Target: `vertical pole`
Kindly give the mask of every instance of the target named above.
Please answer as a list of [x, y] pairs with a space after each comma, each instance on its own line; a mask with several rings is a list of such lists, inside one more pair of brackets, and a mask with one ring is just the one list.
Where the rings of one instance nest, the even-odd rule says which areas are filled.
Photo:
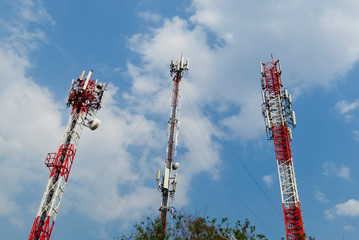
[[[170, 68], [171, 75], [175, 74], [174, 75], [173, 80], [173, 88], [172, 97], [170, 118], [168, 122], [169, 124], [169, 129], [167, 145], [166, 153], [165, 168], [161, 180], [158, 187], [162, 194], [161, 205], [160, 210], [160, 219], [161, 231], [163, 238], [165, 238], [167, 226], [167, 219], [169, 207], [169, 201], [170, 197], [174, 197], [175, 192], [177, 183], [177, 173], [173, 177], [171, 174], [171, 170], [177, 169], [178, 165], [173, 163], [173, 158], [175, 145], [176, 127], [178, 123], [178, 120], [176, 115], [177, 111], [179, 90], [179, 84], [185, 70], [188, 70], [188, 59], [186, 63], [183, 62], [183, 57], [182, 56], [178, 62], [175, 65], [171, 59]], [[159, 175], [157, 179], [159, 182]]]
[[47, 185], [30, 234], [29, 240], [49, 240], [51, 235], [62, 197], [70, 172], [83, 127], [85, 126], [85, 121], [89, 122], [90, 121], [87, 117], [88, 112], [92, 111], [94, 115], [101, 108], [103, 93], [106, 89], [106, 84], [98, 83], [94, 80], [91, 80], [92, 71], [90, 71], [85, 82], [83, 78], [85, 72], [83, 71], [82, 73], [75, 83], [74, 79], [71, 86], [67, 105], [72, 107], [72, 112], [64, 136], [62, 144], [61, 144], [57, 153], [49, 153], [45, 162], [50, 171], [50, 177]]
[[299, 198], [294, 170], [292, 154], [290, 146], [291, 136], [291, 130], [289, 124], [295, 126], [296, 124], [294, 111], [292, 111], [291, 102], [291, 97], [285, 88], [282, 92], [281, 68], [279, 61], [280, 60], [274, 61], [272, 57], [272, 62], [260, 63], [261, 67], [262, 80], [261, 78], [263, 104], [262, 105], [262, 114], [265, 120], [267, 135], [269, 140], [273, 140], [274, 142], [280, 185], [285, 224], [287, 240], [301, 240], [305, 239], [305, 236], [300, 207]]

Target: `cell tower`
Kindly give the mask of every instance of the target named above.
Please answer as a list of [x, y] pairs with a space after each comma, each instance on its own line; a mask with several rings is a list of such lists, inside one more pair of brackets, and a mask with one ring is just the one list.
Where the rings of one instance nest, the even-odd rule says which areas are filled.
[[282, 90], [281, 69], [279, 60], [274, 61], [272, 56], [272, 62], [260, 63], [261, 71], [261, 76], [262, 98], [263, 102], [262, 107], [262, 114], [265, 120], [267, 136], [268, 140], [274, 140], [280, 184], [287, 240], [292, 240], [305, 239], [303, 224], [295, 175], [292, 155], [290, 145], [292, 138], [292, 131], [290, 125], [294, 127], [296, 126], [295, 114], [291, 106], [292, 101], [291, 96], [286, 89]]
[[167, 224], [167, 218], [169, 207], [169, 200], [170, 196], [173, 200], [176, 189], [177, 183], [177, 173], [171, 176], [171, 170], [176, 170], [179, 166], [179, 162], [173, 162], [173, 158], [175, 146], [176, 132], [176, 127], [178, 124], [178, 119], [176, 118], [178, 102], [179, 92], [179, 84], [183, 75], [185, 70], [188, 70], [189, 64], [189, 58], [185, 63], [182, 56], [174, 65], [173, 60], [170, 61], [170, 72], [173, 77], [173, 88], [171, 110], [169, 122], [169, 127], [168, 140], [166, 154], [165, 167], [164, 172], [161, 177], [160, 169], [157, 172], [157, 176], [158, 188], [162, 195], [161, 206], [159, 210], [160, 212], [160, 220], [163, 236], [165, 236]]
[[72, 84], [70, 90], [67, 103], [68, 107], [72, 107], [71, 115], [61, 144], [57, 153], [48, 153], [45, 164], [50, 170], [50, 176], [30, 234], [29, 240], [49, 240], [59, 208], [64, 190], [68, 179], [75, 155], [82, 131], [84, 125], [94, 131], [100, 124], [100, 120], [96, 119], [91, 120], [86, 117], [90, 116], [94, 116], [101, 107], [104, 99], [104, 93], [106, 90], [107, 83], [101, 83], [96, 80], [91, 79], [93, 71], [90, 71], [84, 80], [85, 71], [84, 70], [77, 80], [72, 80]]

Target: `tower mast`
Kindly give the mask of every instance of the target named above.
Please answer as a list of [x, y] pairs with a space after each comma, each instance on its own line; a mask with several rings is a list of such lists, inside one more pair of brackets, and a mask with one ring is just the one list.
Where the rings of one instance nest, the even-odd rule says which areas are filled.
[[57, 153], [48, 153], [45, 164], [50, 170], [50, 176], [32, 228], [30, 233], [29, 240], [49, 240], [59, 208], [61, 200], [70, 172], [78, 145], [83, 128], [83, 126], [88, 126], [91, 130], [95, 130], [100, 125], [100, 120], [96, 119], [90, 120], [87, 115], [94, 116], [101, 107], [103, 102], [104, 94], [106, 90], [107, 83], [101, 83], [91, 78], [93, 71], [90, 71], [84, 80], [85, 71], [84, 70], [77, 80], [72, 81], [67, 103], [67, 107], [72, 107], [72, 111], [69, 120], [62, 142]]
[[183, 75], [185, 70], [188, 70], [189, 64], [189, 59], [185, 63], [182, 56], [174, 65], [173, 60], [170, 61], [170, 72], [173, 77], [173, 88], [171, 108], [170, 118], [168, 122], [169, 126], [168, 140], [166, 153], [165, 166], [164, 172], [161, 177], [160, 170], [158, 170], [157, 174], [158, 188], [162, 195], [161, 206], [159, 210], [160, 212], [160, 218], [161, 230], [164, 237], [166, 233], [167, 222], [167, 218], [169, 207], [169, 200], [170, 196], [173, 199], [177, 184], [177, 173], [171, 176], [171, 170], [176, 170], [180, 164], [176, 162], [173, 164], [173, 157], [175, 146], [176, 127], [178, 123], [178, 120], [176, 115], [177, 111], [179, 90], [179, 84]]
[[272, 62], [260, 62], [261, 72], [261, 76], [262, 98], [263, 102], [262, 107], [262, 114], [265, 120], [267, 136], [268, 140], [274, 140], [280, 185], [287, 240], [300, 240], [305, 239], [304, 231], [298, 193], [290, 144], [292, 137], [292, 130], [290, 126], [295, 127], [296, 123], [295, 114], [291, 106], [292, 101], [291, 96], [286, 89], [282, 90], [281, 68], [279, 60], [274, 61], [272, 57]]

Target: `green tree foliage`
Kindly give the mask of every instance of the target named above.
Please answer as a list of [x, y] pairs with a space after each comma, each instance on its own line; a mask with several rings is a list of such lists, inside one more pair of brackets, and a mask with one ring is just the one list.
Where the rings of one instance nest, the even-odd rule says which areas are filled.
[[161, 240], [165, 239], [178, 240], [233, 240], [268, 240], [264, 234], [259, 234], [255, 233], [255, 226], [251, 226], [249, 221], [247, 219], [243, 222], [237, 221], [232, 227], [227, 218], [218, 219], [214, 218], [195, 216], [188, 214], [180, 214], [178, 215], [172, 215], [172, 219], [167, 228], [166, 236], [162, 235], [160, 223], [158, 218], [154, 219], [147, 217], [146, 220], [135, 225], [133, 231], [127, 236], [122, 236], [120, 240]]

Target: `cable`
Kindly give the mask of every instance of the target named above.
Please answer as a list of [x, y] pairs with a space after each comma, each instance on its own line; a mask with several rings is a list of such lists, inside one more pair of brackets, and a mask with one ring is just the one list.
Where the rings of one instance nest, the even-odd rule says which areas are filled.
[[[230, 151], [234, 156], [248, 175], [249, 175], [251, 179], [260, 190], [267, 200], [278, 214], [280, 216], [282, 216], [281, 212], [278, 209], [274, 204], [262, 187], [260, 185], [253, 175], [245, 165], [240, 159], [235, 152], [230, 146], [228, 142], [226, 141], [224, 136], [222, 135], [220, 131], [216, 131], [220, 138], [226, 145]], [[197, 105], [198, 109], [200, 109], [198, 104], [190, 92], [185, 86], [185, 84], [183, 84], [183, 88], [186, 89], [186, 90], [191, 98], [192, 98], [193, 102]], [[195, 116], [197, 119], [198, 121], [198, 117], [195, 111], [193, 111]], [[205, 115], [204, 113], [203, 115], [207, 117], [206, 113]]]
[[[240, 159], [238, 156], [225, 139], [220, 131], [216, 131], [220, 139], [224, 142], [226, 146], [234, 156], [235, 158], [240, 164], [245, 171], [250, 177], [255, 184], [260, 190], [267, 200], [278, 214], [280, 217], [282, 216], [280, 212], [269, 197], [250, 171]], [[269, 229], [254, 213], [248, 206], [244, 201], [244, 200], [240, 198], [238, 194], [236, 194], [237, 196], [240, 200], [251, 213], [260, 223], [269, 233], [271, 235], [273, 235]], [[186, 87], [184, 83], [183, 87], [187, 92], [197, 106], [198, 108], [196, 109], [200, 109], [199, 106], [188, 89]], [[192, 106], [190, 106], [198, 123], [199, 121], [200, 123], [197, 113], [198, 112], [194, 110]], [[228, 184], [222, 176], [220, 176], [224, 184], [230, 189]], [[199, 128], [203, 135], [203, 130], [201, 124], [198, 124]], [[189, 142], [190, 142], [189, 138], [186, 137]], [[194, 147], [196, 145], [192, 144], [190, 144]], [[182, 135], [185, 136], [184, 132]], [[205, 116], [207, 115], [202, 114]]]
[[[66, 217], [64, 221], [52, 234], [52, 236], [56, 235], [68, 221], [72, 216], [82, 201], [86, 198], [89, 193], [97, 183], [99, 180], [103, 175], [109, 166], [116, 160], [119, 153], [120, 153], [121, 149], [119, 149], [105, 166], [102, 170], [98, 175], [94, 182], [91, 184], [87, 190], [80, 199], [70, 210], [70, 214]], [[126, 146], [130, 140], [136, 132], [139, 127], [143, 122], [148, 114], [152, 111], [159, 101], [162, 96], [160, 96], [160, 90], [155, 97], [155, 102], [153, 103], [151, 108], [146, 110], [141, 119], [132, 131], [126, 141]], [[79, 226], [81, 222], [79, 222], [77, 226], [78, 227]]]
[[[247, 209], [258, 221], [267, 231], [273, 238], [273, 234], [270, 230], [261, 220], [240, 196], [234, 192], [225, 179], [221, 174], [220, 177], [220, 178], [229, 191], [231, 200], [238, 214], [241, 215], [238, 207], [235, 200], [234, 202], [234, 200], [232, 195], [236, 195], [236, 196], [242, 203]], [[193, 147], [198, 156], [198, 159], [201, 159], [200, 151], [196, 148], [194, 144], [190, 141], [186, 134], [183, 133], [182, 135], [186, 138], [186, 142], [187, 140]], [[215, 192], [217, 196], [217, 194], [213, 185], [210, 182], [210, 184], [212, 188]], [[221, 202], [220, 200], [220, 204], [223, 205]], [[276, 238], [278, 238], [279, 239], [277, 235]], [[206, 160], [205, 158], [202, 159]], [[199, 163], [201, 164], [200, 160]], [[210, 166], [209, 163], [208, 166]], [[217, 197], [219, 200], [218, 196]]]
[[[121, 216], [123, 212], [126, 208], [130, 200], [132, 199], [133, 195], [130, 195], [130, 196], [125, 203], [118, 216]], [[109, 233], [110, 237], [112, 235], [116, 228], [120, 220], [119, 217], [114, 224], [111, 231]], [[153, 152], [155, 151], [156, 147], [153, 147], [148, 155], [151, 156], [152, 156]], [[112, 216], [114, 216], [116, 215], [119, 204], [116, 205], [116, 210], [114, 211], [113, 212]], [[121, 196], [127, 189], [128, 185], [127, 184], [125, 188], [120, 195]], [[160, 142], [157, 142], [156, 145], [160, 146]], [[145, 164], [148, 165], [148, 161], [145, 161]], [[148, 142], [150, 135], [147, 140], [147, 141], [144, 142]], [[106, 227], [107, 230], [110, 227]], [[145, 168], [147, 168], [146, 165]], [[109, 225], [110, 224], [106, 225], [109, 226]]]

